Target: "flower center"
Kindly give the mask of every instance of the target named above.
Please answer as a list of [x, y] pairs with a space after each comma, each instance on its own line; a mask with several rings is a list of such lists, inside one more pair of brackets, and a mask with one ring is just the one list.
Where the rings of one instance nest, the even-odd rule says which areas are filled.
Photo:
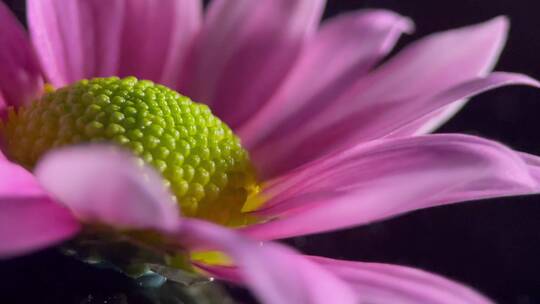
[[202, 218], [218, 223], [231, 226], [241, 226], [255, 220], [241, 211], [245, 203], [257, 193], [259, 189], [255, 173], [247, 152], [241, 145], [239, 140], [227, 125], [214, 116], [206, 105], [196, 103], [168, 88], [149, 81], [140, 81], [133, 77], [121, 79], [112, 77], [84, 80], [46, 94], [38, 101], [9, 112], [7, 120], [0, 127], [0, 132], [6, 152], [13, 160], [31, 169], [44, 153], [54, 148], [86, 142], [112, 142], [128, 149], [145, 162], [151, 165], [161, 173], [175, 197], [185, 216]]

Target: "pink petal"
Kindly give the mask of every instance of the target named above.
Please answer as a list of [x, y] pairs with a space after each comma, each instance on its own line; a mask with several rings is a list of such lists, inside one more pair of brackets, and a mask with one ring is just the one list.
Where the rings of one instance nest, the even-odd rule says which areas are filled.
[[0, 196], [5, 198], [34, 197], [43, 197], [47, 196], [47, 192], [41, 187], [34, 176], [24, 168], [16, 164], [11, 162], [0, 152]]
[[41, 188], [33, 176], [23, 168], [0, 157], [0, 258], [5, 258], [23, 254], [37, 250], [69, 238], [78, 232], [79, 226], [76, 220], [67, 209], [53, 202]]
[[325, 4], [325, 0], [261, 0], [257, 1], [245, 0], [217, 0], [211, 1], [205, 21], [189, 62], [189, 66], [183, 92], [197, 101], [209, 104], [217, 115], [234, 128], [248, 118], [266, 102], [287, 74], [300, 53], [306, 39], [315, 31]]
[[529, 167], [531, 175], [537, 180], [540, 180], [540, 158], [534, 155], [532, 155], [525, 153], [519, 153], [520, 156], [525, 162]]
[[[378, 69], [371, 75], [357, 84], [340, 102], [348, 104], [365, 102], [371, 104], [391, 100], [408, 100], [415, 97], [435, 95], [441, 91], [470, 79], [485, 75], [493, 68], [505, 43], [509, 25], [506, 17], [498, 17], [484, 23], [431, 35], [411, 45]], [[336, 104], [335, 110], [340, 111]]]
[[[487, 40], [485, 44], [481, 46], [485, 52], [483, 58], [480, 53], [471, 63], [477, 63], [466, 66], [467, 63], [463, 63], [462, 67], [466, 67], [464, 70], [468, 73], [477, 73], [473, 76], [482, 76], [490, 72], [494, 67], [503, 49], [506, 42], [509, 29], [509, 20], [505, 17], [499, 17], [492, 20], [491, 28], [485, 29], [492, 32], [487, 33], [485, 37], [492, 37], [491, 41]], [[458, 112], [466, 103], [469, 99], [464, 99], [455, 102], [445, 107], [434, 113], [416, 121], [407, 128], [403, 128], [402, 132], [402, 136], [406, 136], [416, 134], [426, 134], [432, 132], [442, 125]], [[410, 130], [406, 133], [403, 133], [405, 129]], [[487, 23], [488, 27], [491, 24]]]
[[47, 190], [70, 209], [82, 222], [94, 222], [111, 225], [120, 229], [154, 229], [167, 231], [175, 229], [179, 222], [179, 211], [176, 204], [172, 199], [172, 194], [168, 193], [161, 178], [149, 168], [138, 166], [130, 155], [123, 153], [112, 147], [102, 146], [81, 146], [58, 150], [46, 155], [36, 168], [36, 176]]
[[492, 302], [481, 294], [465, 286], [442, 277], [417, 269], [402, 266], [374, 263], [367, 263], [336, 260], [312, 256], [312, 260], [322, 266], [353, 286], [361, 298], [361, 302], [377, 304], [390, 303], [413, 304], [421, 303], [428, 304], [484, 304]]
[[7, 106], [8, 104], [5, 99], [0, 92], [0, 120], [6, 119], [4, 118], [7, 117]]
[[238, 269], [236, 276], [236, 282], [240, 281], [247, 285], [263, 303], [268, 304], [297, 303], [314, 304], [327, 304], [330, 298], [335, 303], [358, 303], [357, 298], [345, 283], [332, 275], [316, 264], [303, 257], [292, 250], [278, 244], [268, 243], [264, 244], [244, 238], [236, 232], [210, 223], [194, 220], [185, 220], [182, 225], [180, 231], [175, 237], [184, 245], [189, 244], [190, 247], [216, 249], [224, 252], [233, 258]]
[[413, 28], [412, 21], [391, 11], [381, 10], [361, 10], [355, 12], [344, 14], [323, 23], [319, 31], [312, 41], [308, 43], [299, 61], [291, 72], [278, 92], [262, 110], [238, 131], [243, 140], [243, 144], [249, 147], [262, 138], [265, 132], [270, 130], [272, 126], [289, 119], [295, 120], [293, 116], [295, 112], [305, 106], [315, 108], [331, 99], [335, 99], [362, 76], [391, 51], [400, 36], [403, 32], [411, 32]]
[[273, 239], [320, 232], [370, 223], [419, 209], [448, 204], [492, 197], [538, 193], [540, 189], [538, 158], [533, 156], [527, 158], [495, 142], [471, 136], [445, 134], [398, 139], [381, 140], [358, 146], [312, 163], [270, 183], [267, 195], [272, 199], [258, 213], [269, 216], [278, 217], [278, 219], [246, 228], [246, 232], [259, 239]]
[[[504, 17], [498, 17], [487, 22], [467, 27], [434, 34], [422, 39], [406, 48], [387, 63], [382, 66], [355, 88], [356, 92], [351, 92], [351, 97], [366, 100], [377, 98], [368, 102], [376, 102], [380, 99], [385, 100], [400, 99], [422, 95], [433, 94], [474, 77], [485, 76], [493, 67], [504, 45], [508, 29], [508, 20]], [[366, 88], [368, 92], [359, 92]]]
[[198, 268], [202, 270], [211, 276], [220, 280], [225, 281], [239, 285], [243, 284], [244, 278], [243, 280], [242, 274], [239, 270], [238, 267], [232, 266], [211, 265], [205, 264], [201, 262], [195, 262], [194, 265]]
[[[525, 85], [540, 88], [540, 82], [525, 75], [519, 74], [499, 72], [494, 72], [485, 77], [476, 78], [462, 83], [440, 93], [433, 97], [424, 100], [418, 103], [417, 107], [423, 107], [419, 109], [410, 106], [411, 109], [401, 108], [394, 111], [399, 111], [400, 119], [398, 122], [391, 122], [387, 115], [382, 115], [379, 125], [372, 125], [370, 130], [366, 132], [376, 136], [384, 136], [388, 138], [392, 137], [394, 138], [415, 135], [420, 135], [431, 132], [439, 126], [443, 121], [443, 117], [449, 118], [458, 111], [469, 98], [480, 93], [500, 87], [510, 85]], [[391, 117], [395, 118], [397, 114]]]
[[[0, 2], [0, 65], [2, 69], [0, 72], [0, 91], [3, 98], [0, 96], [0, 109], [3, 104], [18, 106], [30, 102], [41, 93], [43, 82], [41, 74], [41, 70], [36, 56], [23, 27], [22, 27], [6, 5]], [[1, 102], [2, 98], [6, 101]]]
[[125, 0], [126, 6], [124, 25], [124, 30], [122, 34], [122, 47], [120, 55], [120, 67], [119, 76], [126, 76], [133, 75], [140, 78], [149, 79], [178, 89], [181, 73], [185, 73], [182, 66], [188, 51], [192, 47], [193, 40], [200, 27], [202, 10], [202, 0], [168, 0], [162, 1], [149, 0], [141, 1]]
[[[268, 175], [275, 175], [278, 171], [282, 172], [287, 168], [276, 168], [276, 166], [286, 166], [290, 168], [314, 159], [332, 150], [341, 149], [346, 142], [377, 138], [378, 134], [371, 134], [368, 130], [378, 130], [378, 123], [387, 121], [379, 118], [392, 106], [407, 112], [412, 107], [416, 109], [424, 105], [427, 98], [432, 97], [460, 83], [485, 75], [497, 57], [505, 39], [508, 23], [503, 16], [482, 24], [432, 35], [410, 46], [374, 72], [358, 81], [338, 98], [317, 107], [312, 107], [308, 104], [303, 111], [299, 111], [294, 117], [273, 131], [263, 142], [252, 149], [255, 160], [265, 159], [261, 171], [266, 172], [272, 168]], [[401, 110], [392, 115], [392, 120], [401, 120]], [[321, 147], [320, 141], [332, 138], [334, 142], [326, 143]], [[271, 151], [271, 158], [267, 158], [266, 151]]]
[[407, 136], [426, 126], [425, 121], [431, 119], [435, 115], [439, 115], [447, 106], [485, 91], [508, 85], [527, 85], [540, 87], [540, 83], [526, 75], [497, 72], [490, 75], [469, 80], [441, 92], [437, 95], [413, 98], [407, 101], [399, 100], [391, 100], [372, 105], [371, 107], [357, 113], [350, 114], [347, 118], [326, 127], [307, 130], [301, 134], [297, 132], [282, 138], [278, 143], [270, 141], [260, 148], [253, 151], [253, 157], [260, 170], [268, 176], [272, 176], [298, 166], [307, 160], [314, 159], [332, 151], [346, 148], [358, 143], [384, 137], [400, 137]]
[[34, 43], [51, 82], [56, 86], [62, 86], [81, 79], [103, 76], [126, 76], [130, 75], [163, 83], [167, 85], [176, 85], [179, 80], [179, 70], [200, 22], [201, 4], [199, 0], [109, 0], [106, 4], [100, 0], [77, 1], [67, 0], [28, 0], [29, 26]]

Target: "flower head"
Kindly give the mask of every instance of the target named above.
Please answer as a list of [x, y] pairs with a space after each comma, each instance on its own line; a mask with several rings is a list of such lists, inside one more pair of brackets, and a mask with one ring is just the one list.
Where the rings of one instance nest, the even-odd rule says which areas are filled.
[[[355, 303], [361, 300], [372, 303], [488, 303], [488, 299], [468, 288], [428, 273], [399, 266], [341, 261], [304, 256], [269, 240], [362, 225], [417, 209], [489, 197], [534, 193], [540, 190], [540, 159], [476, 137], [450, 134], [422, 135], [443, 122], [474, 94], [507, 84], [539, 85], [523, 74], [489, 73], [504, 43], [508, 23], [504, 16], [466, 28], [435, 34], [416, 42], [379, 67], [374, 67], [389, 53], [401, 33], [413, 31], [410, 19], [379, 9], [354, 12], [326, 21], [318, 28], [324, 0], [212, 1], [202, 21], [199, 0], [114, 0], [104, 6], [102, 1], [28, 0], [29, 39], [5, 7], [0, 3], [0, 93], [2, 120], [0, 127], [0, 257], [14, 256], [74, 238], [73, 246], [90, 235], [108, 241], [118, 237], [151, 252], [166, 265], [248, 285], [264, 303]], [[226, 258], [210, 259], [215, 250], [223, 252]]]
[[1, 127], [6, 154], [16, 162], [30, 169], [51, 149], [88, 142], [111, 142], [130, 150], [144, 162], [151, 165], [161, 173], [185, 216], [203, 218], [235, 226], [245, 225], [249, 218], [249, 214], [242, 214], [241, 209], [248, 198], [256, 194], [258, 187], [255, 173], [247, 152], [243, 149], [238, 139], [228, 127], [211, 113], [207, 106], [195, 103], [167, 88], [148, 81], [139, 81], [133, 77], [123, 78], [95, 78], [91, 80], [84, 80], [45, 95], [40, 100], [11, 111], [5, 121], [5, 125]]

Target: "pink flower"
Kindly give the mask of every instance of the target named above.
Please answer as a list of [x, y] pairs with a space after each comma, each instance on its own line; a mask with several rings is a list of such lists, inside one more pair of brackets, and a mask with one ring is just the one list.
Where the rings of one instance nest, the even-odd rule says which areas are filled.
[[112, 231], [158, 232], [170, 251], [220, 250], [233, 259], [235, 265], [215, 265], [193, 260], [198, 268], [215, 277], [249, 286], [263, 303], [431, 303], [489, 303], [488, 299], [468, 288], [432, 274], [400, 266], [344, 261], [304, 256], [281, 245], [265, 241], [362, 225], [422, 208], [492, 197], [536, 193], [540, 190], [540, 158], [516, 152], [494, 142], [470, 136], [449, 134], [423, 135], [439, 126], [472, 96], [486, 90], [509, 84], [540, 85], [534, 80], [519, 74], [490, 72], [504, 44], [509, 22], [501, 16], [481, 24], [431, 35], [411, 45], [380, 66], [375, 67], [390, 51], [401, 33], [413, 30], [409, 19], [385, 10], [354, 11], [319, 24], [324, 4], [323, 0], [213, 0], [203, 20], [199, 0], [116, 0], [112, 1], [28, 0], [28, 20], [31, 40], [2, 3], [0, 7], [0, 108], [25, 106], [42, 94], [44, 81], [58, 88], [84, 78], [131, 75], [161, 83], [206, 104], [239, 135], [264, 180], [263, 204], [248, 212], [266, 220], [234, 230], [198, 219], [181, 217], [178, 207], [163, 189], [161, 177], [148, 168], [134, 167], [129, 156], [102, 146], [81, 146], [64, 148], [46, 155], [31, 172], [0, 155], [0, 256], [5, 258], [29, 252], [72, 238], [88, 225], [99, 224]]

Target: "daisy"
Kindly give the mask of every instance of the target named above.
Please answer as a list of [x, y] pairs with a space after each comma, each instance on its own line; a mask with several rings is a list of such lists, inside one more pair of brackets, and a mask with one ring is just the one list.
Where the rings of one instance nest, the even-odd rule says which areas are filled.
[[[444, 122], [472, 96], [486, 90], [512, 84], [539, 86], [535, 80], [520, 74], [490, 72], [504, 44], [509, 22], [503, 17], [468, 27], [435, 34], [419, 40], [380, 65], [401, 34], [413, 31], [410, 19], [385, 10], [354, 11], [319, 24], [325, 2], [321, 0], [212, 0], [203, 18], [199, 0], [79, 0], [28, 0], [29, 37], [2, 3], [0, 7], [0, 100], [2, 114], [0, 172], [0, 257], [8, 258], [62, 242], [74, 252], [97, 240], [111, 247], [124, 241], [153, 256], [142, 261], [138, 251], [125, 257], [129, 264], [147, 266], [157, 262], [169, 267], [196, 272], [248, 286], [263, 303], [490, 303], [488, 299], [465, 286], [423, 271], [400, 266], [304, 256], [271, 240], [334, 230], [365, 224], [423, 208], [491, 197], [537, 193], [540, 187], [539, 159], [485, 139], [457, 134], [424, 135]], [[98, 256], [108, 259], [107, 250], [100, 250]]]

